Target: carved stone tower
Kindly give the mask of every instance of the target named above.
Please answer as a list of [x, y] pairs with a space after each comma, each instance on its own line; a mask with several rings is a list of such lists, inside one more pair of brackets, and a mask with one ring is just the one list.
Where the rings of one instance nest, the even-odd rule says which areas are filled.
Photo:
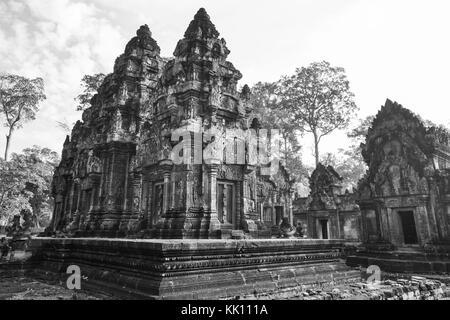
[[[75, 125], [70, 139], [65, 141], [62, 161], [55, 173], [53, 191], [56, 203], [51, 231], [62, 231], [77, 236], [184, 238], [229, 238], [234, 234], [258, 237], [271, 234], [266, 231], [291, 209], [289, 177], [283, 167], [269, 175], [263, 176], [258, 165], [251, 163], [246, 137], [251, 124], [256, 123], [251, 116], [250, 91], [247, 85], [238, 93], [237, 82], [243, 76], [227, 59], [229, 50], [204, 9], [200, 9], [188, 27], [182, 40], [178, 42], [172, 59], [166, 60], [159, 56], [160, 50], [147, 26], [142, 26], [116, 61], [113, 74], [108, 75], [91, 102], [92, 106], [83, 113], [83, 120]], [[268, 210], [276, 207], [277, 220]]]

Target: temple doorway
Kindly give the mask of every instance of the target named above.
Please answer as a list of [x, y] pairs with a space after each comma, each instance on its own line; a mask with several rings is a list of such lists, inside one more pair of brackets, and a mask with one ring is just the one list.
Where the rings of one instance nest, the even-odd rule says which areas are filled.
[[279, 225], [281, 223], [283, 216], [283, 209], [285, 209], [281, 206], [277, 206], [275, 207], [276, 217], [276, 225]]
[[404, 243], [407, 244], [418, 244], [418, 240], [417, 235], [416, 228], [413, 211], [400, 211], [399, 214], [401, 222], [402, 229], [403, 231]]
[[238, 227], [237, 226], [237, 221], [235, 213], [236, 210], [235, 205], [235, 183], [219, 182], [217, 188], [217, 211], [219, 220], [221, 223], [230, 225], [234, 228]]
[[320, 219], [319, 222], [321, 234], [321, 239], [327, 239], [329, 238], [328, 233], [328, 220], [326, 219]]

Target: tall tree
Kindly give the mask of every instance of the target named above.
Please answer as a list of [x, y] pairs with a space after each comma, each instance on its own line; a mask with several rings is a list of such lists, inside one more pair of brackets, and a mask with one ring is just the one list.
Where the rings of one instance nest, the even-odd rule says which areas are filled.
[[90, 107], [90, 102], [92, 98], [97, 92], [98, 89], [103, 82], [106, 76], [102, 73], [98, 73], [93, 75], [86, 75], [82, 78], [81, 82], [81, 86], [83, 89], [82, 93], [77, 96], [74, 100], [78, 103], [77, 107], [77, 111], [83, 111], [89, 107]]
[[275, 129], [279, 130], [281, 140], [280, 153], [282, 162], [289, 171], [292, 177], [296, 180], [297, 184], [307, 184], [307, 170], [301, 159], [301, 147], [297, 137], [302, 133], [294, 127], [292, 115], [279, 107], [279, 98], [277, 94], [277, 83], [258, 82], [251, 89], [251, 101], [254, 108], [254, 114], [259, 119], [261, 128], [268, 129]]
[[280, 149], [284, 162], [294, 153], [299, 153], [301, 148], [298, 141], [297, 137], [299, 134], [292, 123], [292, 116], [278, 107], [278, 97], [276, 94], [276, 83], [264, 83], [260, 82], [255, 84], [251, 90], [252, 94], [252, 104], [254, 108], [254, 112], [260, 122], [261, 127], [267, 129], [278, 129], [282, 140], [281, 151]]
[[337, 129], [343, 129], [347, 127], [352, 116], [358, 109], [354, 101], [354, 95], [350, 90], [349, 82], [343, 68], [331, 66], [329, 62], [324, 61], [310, 64], [309, 66], [296, 69], [295, 75], [290, 76], [286, 76], [281, 79], [277, 87], [277, 92], [280, 98], [280, 105], [287, 113], [292, 115], [294, 125], [313, 135], [316, 165], [319, 163], [320, 156], [319, 149], [319, 144], [322, 138]]
[[4, 155], [4, 159], [7, 161], [12, 136], [15, 130], [22, 128], [23, 124], [31, 120], [34, 120], [39, 109], [39, 103], [47, 98], [44, 93], [44, 84], [43, 79], [39, 78], [34, 79], [30, 79], [17, 75], [7, 74], [5, 75], [0, 75], [0, 106], [4, 119], [4, 125], [8, 128], [8, 132], [6, 136], [6, 143]]

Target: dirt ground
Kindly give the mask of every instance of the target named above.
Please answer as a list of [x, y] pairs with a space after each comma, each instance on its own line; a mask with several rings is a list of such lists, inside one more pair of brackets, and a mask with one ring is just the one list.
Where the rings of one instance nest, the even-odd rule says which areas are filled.
[[52, 284], [43, 282], [42, 281], [25, 276], [19, 276], [2, 273], [0, 275], [0, 300], [97, 300], [112, 299], [113, 297], [104, 294], [80, 291], [79, 290], [75, 291], [71, 290], [65, 288], [62, 283], [56, 283]]

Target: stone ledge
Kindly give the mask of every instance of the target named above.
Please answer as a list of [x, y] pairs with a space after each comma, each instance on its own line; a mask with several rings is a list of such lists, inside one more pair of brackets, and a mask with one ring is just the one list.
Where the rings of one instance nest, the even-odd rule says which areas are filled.
[[323, 285], [345, 281], [357, 280], [359, 274], [345, 265], [342, 258], [342, 249], [345, 245], [345, 241], [333, 240], [264, 239], [258, 240], [152, 240], [108, 239], [69, 239], [40, 238], [33, 239], [30, 249], [34, 252], [30, 264], [33, 269], [41, 273], [49, 271], [64, 278], [67, 266], [71, 264], [79, 265], [83, 276], [89, 280], [83, 280], [87, 286], [102, 288], [123, 296], [156, 299], [179, 299], [183, 298], [198, 299], [228, 298], [238, 295], [245, 295], [273, 293], [281, 289], [289, 291], [303, 285], [319, 284]]

